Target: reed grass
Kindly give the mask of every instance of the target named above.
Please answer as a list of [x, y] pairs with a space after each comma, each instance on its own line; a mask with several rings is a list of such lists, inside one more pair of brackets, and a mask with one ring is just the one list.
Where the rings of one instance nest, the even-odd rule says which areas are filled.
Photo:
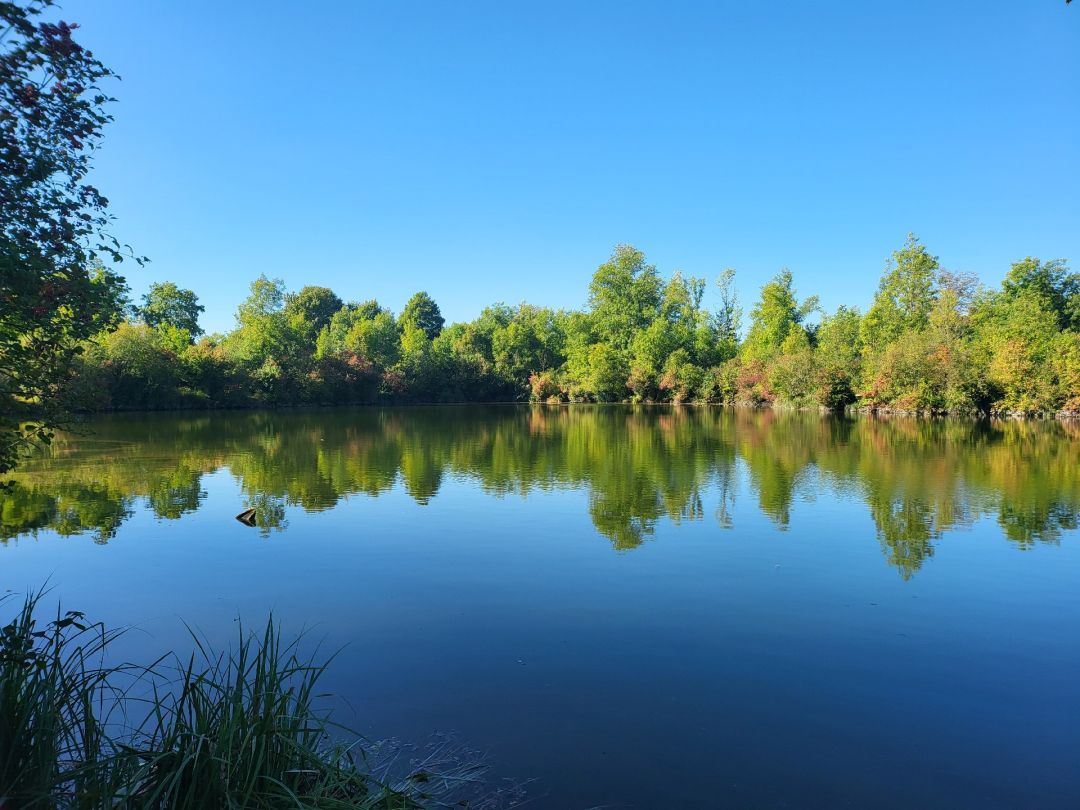
[[475, 759], [431, 756], [390, 780], [391, 768], [371, 762], [370, 755], [379, 749], [333, 721], [317, 688], [328, 662], [319, 663], [301, 654], [299, 639], [286, 644], [272, 616], [258, 635], [241, 630], [236, 644], [218, 652], [192, 630], [192, 655], [158, 660], [149, 666], [107, 665], [105, 653], [119, 633], [87, 621], [81, 612], [59, 613], [45, 623], [38, 620], [42, 593], [31, 593], [0, 633], [0, 810], [19, 808], [144, 808], [185, 810], [197, 808], [285, 808], [391, 810], [449, 805], [458, 789], [476, 784], [485, 767]]

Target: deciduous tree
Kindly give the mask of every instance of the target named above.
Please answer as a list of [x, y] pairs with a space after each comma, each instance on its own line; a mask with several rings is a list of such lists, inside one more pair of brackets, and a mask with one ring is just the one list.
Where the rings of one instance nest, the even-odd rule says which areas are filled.
[[107, 200], [87, 179], [93, 153], [110, 118], [106, 110], [111, 100], [103, 86], [115, 75], [74, 37], [76, 24], [40, 19], [54, 7], [52, 0], [0, 3], [0, 150], [0, 473], [12, 468], [20, 451], [35, 439], [46, 440], [63, 415], [56, 405], [84, 340], [117, 321], [126, 291], [120, 276], [103, 268], [102, 261], [119, 261], [132, 253], [108, 234]]
[[441, 332], [445, 322], [438, 306], [427, 292], [422, 291], [416, 293], [410, 298], [402, 312], [399, 322], [403, 330], [411, 326], [421, 329], [427, 336], [429, 340], [434, 340]]
[[192, 339], [201, 335], [203, 331], [198, 323], [199, 315], [206, 310], [198, 301], [198, 297], [193, 291], [180, 288], [173, 282], [160, 282], [152, 284], [149, 290], [142, 298], [143, 304], [135, 308], [135, 313], [147, 326], [158, 327], [167, 324], [187, 332]]

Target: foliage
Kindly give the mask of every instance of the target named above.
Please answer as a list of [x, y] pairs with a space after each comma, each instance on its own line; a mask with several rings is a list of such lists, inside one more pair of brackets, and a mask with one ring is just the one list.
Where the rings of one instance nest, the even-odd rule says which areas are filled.
[[397, 326], [391, 313], [385, 311], [378, 313], [374, 318], [358, 321], [345, 336], [344, 348], [357, 354], [364, 358], [380, 371], [391, 368], [397, 361], [400, 354], [399, 335]]
[[909, 235], [904, 247], [893, 253], [890, 263], [880, 281], [878, 291], [861, 325], [861, 337], [865, 349], [871, 352], [881, 351], [905, 332], [919, 331], [925, 328], [938, 293], [939, 260], [930, 254], [914, 235]]
[[589, 284], [589, 301], [593, 328], [598, 339], [616, 351], [624, 351], [628, 349], [635, 335], [646, 328], [657, 317], [661, 294], [661, 281], [655, 266], [646, 264], [644, 254], [628, 245], [618, 245], [608, 262], [598, 268]]
[[429, 340], [434, 340], [441, 332], [445, 322], [437, 305], [427, 292], [421, 291], [413, 295], [406, 304], [400, 319], [403, 330], [411, 326], [422, 330]]
[[77, 25], [39, 21], [39, 16], [55, 6], [52, 0], [28, 3], [0, 2], [0, 124], [0, 473], [10, 468], [23, 448], [36, 439], [44, 441], [63, 416], [58, 392], [67, 380], [84, 340], [118, 320], [127, 293], [122, 278], [102, 267], [102, 261], [119, 261], [131, 252], [107, 234], [107, 201], [87, 179], [93, 153], [110, 118], [105, 108], [111, 100], [101, 86], [115, 75], [73, 38]]
[[1002, 284], [1002, 296], [1006, 303], [1025, 296], [1037, 297], [1046, 308], [1054, 312], [1060, 328], [1080, 331], [1080, 274], [1070, 272], [1064, 260], [1055, 260], [1044, 262], [1031, 256], [1012, 265]]
[[808, 315], [818, 308], [817, 297], [813, 296], [799, 303], [793, 288], [793, 275], [787, 268], [762, 287], [759, 300], [751, 312], [751, 324], [742, 350], [747, 357], [762, 360], [769, 360], [778, 354], [787, 340], [792, 334], [804, 329], [803, 322]]
[[833, 315], [824, 317], [816, 332], [817, 345], [815, 355], [817, 369], [817, 389], [815, 398], [822, 406], [831, 409], [843, 408], [855, 401], [855, 390], [861, 375], [862, 357], [859, 341], [861, 316], [858, 310], [841, 305]]
[[567, 312], [522, 304], [490, 306], [473, 321], [447, 326], [438, 305], [425, 291], [414, 294], [397, 316], [374, 301], [347, 304], [330, 288], [309, 285], [291, 294], [280, 280], [260, 276], [239, 308], [234, 331], [200, 340], [198, 296], [172, 282], [156, 283], [131, 312], [139, 323], [122, 323], [128, 294], [124, 279], [103, 265], [133, 254], [107, 233], [107, 201], [86, 179], [112, 102], [102, 86], [115, 75], [73, 38], [77, 25], [38, 20], [55, 2], [0, 2], [0, 243], [0, 473], [10, 469], [26, 446], [47, 439], [69, 410], [317, 404], [389, 401], [428, 402], [538, 399], [568, 401], [718, 401], [807, 407], [1029, 413], [1075, 412], [1080, 398], [1075, 365], [1076, 334], [1080, 331], [1080, 277], [1061, 260], [1022, 259], [1012, 266], [998, 291], [982, 290], [972, 275], [948, 272], [913, 234], [893, 253], [866, 314], [842, 307], [831, 317], [820, 313], [816, 296], [798, 299], [791, 271], [784, 270], [761, 288], [744, 337], [732, 269], [719, 274], [719, 307], [710, 312], [704, 304], [706, 281], [676, 272], [665, 280], [639, 249], [620, 244], [590, 278], [587, 311]]
[[719, 306], [709, 311], [705, 280], [675, 272], [665, 281], [639, 250], [622, 245], [596, 270], [589, 287], [588, 311], [558, 311], [526, 304], [488, 306], [474, 320], [445, 327], [437, 303], [418, 292], [398, 317], [374, 300], [345, 304], [331, 289], [310, 286], [292, 295], [279, 280], [259, 277], [238, 309], [234, 331], [194, 342], [178, 323], [124, 324], [89, 339], [66, 399], [88, 410], [345, 403], [486, 401], [633, 402], [712, 401], [827, 409], [859, 408], [913, 412], [1051, 412], [1076, 409], [1080, 401], [1072, 314], [1079, 284], [1063, 263], [1025, 259], [1012, 267], [1000, 291], [983, 290], [973, 276], [940, 270], [937, 260], [913, 236], [892, 256], [869, 312], [841, 306], [832, 314], [822, 314], [815, 295], [800, 300], [788, 269], [766, 283], [751, 313], [745, 338], [740, 340], [741, 313], [734, 290], [734, 270], [723, 270], [717, 283]]
[[1071, 334], [1059, 331], [1059, 314], [1053, 310], [1052, 301], [1036, 289], [1022, 289], [985, 296], [978, 304], [972, 316], [975, 326], [975, 347], [983, 358], [987, 383], [997, 409], [1010, 411], [1029, 412], [1053, 410], [1076, 393], [1068, 390], [1058, 390], [1054, 380], [1051, 361], [1055, 342], [1061, 334]]
[[333, 315], [342, 308], [343, 302], [330, 288], [315, 286], [305, 286], [298, 293], [287, 295], [284, 311], [288, 318], [299, 318], [303, 323], [308, 324], [313, 332], [317, 333], [328, 325]]
[[726, 268], [717, 279], [717, 285], [720, 298], [720, 304], [713, 316], [713, 327], [716, 337], [716, 354], [719, 362], [727, 361], [735, 356], [739, 346], [742, 313], [734, 285], [736, 270], [732, 268]]
[[135, 315], [147, 325], [153, 327], [161, 327], [170, 326], [186, 332], [192, 339], [204, 333], [198, 323], [199, 316], [205, 309], [198, 301], [197, 295], [192, 291], [180, 288], [174, 282], [161, 282], [152, 284], [149, 290], [143, 297], [143, 304], [134, 308]]

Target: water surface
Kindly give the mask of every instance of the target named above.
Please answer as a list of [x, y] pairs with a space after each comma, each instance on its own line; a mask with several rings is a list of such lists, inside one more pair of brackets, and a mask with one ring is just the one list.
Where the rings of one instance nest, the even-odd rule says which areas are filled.
[[[23, 469], [0, 509], [0, 587], [21, 590], [50, 578], [66, 604], [112, 624], [136, 626], [123, 640], [127, 656], [145, 658], [186, 643], [181, 616], [218, 642], [235, 634], [237, 617], [256, 624], [272, 609], [291, 631], [307, 627], [339, 654], [327, 684], [347, 702], [345, 719], [370, 735], [420, 741], [446, 730], [487, 751], [498, 775], [537, 778], [530, 788], [536, 807], [1080, 807], [1080, 424], [861, 419], [715, 408], [457, 407], [113, 416], [89, 421]], [[247, 504], [257, 507], [257, 528], [232, 519]]]

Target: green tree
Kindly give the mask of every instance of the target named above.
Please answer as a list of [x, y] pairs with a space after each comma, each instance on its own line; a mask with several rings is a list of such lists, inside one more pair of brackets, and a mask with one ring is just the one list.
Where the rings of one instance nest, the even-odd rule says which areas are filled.
[[308, 395], [309, 372], [314, 361], [314, 347], [310, 345], [310, 334], [304, 321], [298, 317], [288, 317], [285, 312], [286, 292], [282, 281], [261, 276], [252, 283], [250, 295], [237, 309], [237, 329], [229, 335], [225, 343], [226, 351], [248, 369], [254, 401], [261, 403], [283, 403], [304, 401]]
[[524, 394], [524, 384], [532, 373], [555, 367], [563, 362], [565, 337], [560, 330], [553, 311], [522, 303], [510, 316], [505, 325], [492, 331], [491, 353], [495, 372]]
[[118, 261], [132, 254], [104, 231], [108, 225], [107, 200], [87, 180], [92, 155], [110, 118], [105, 108], [111, 100], [101, 86], [115, 75], [72, 37], [76, 25], [41, 21], [38, 16], [56, 5], [50, 0], [28, 3], [0, 2], [0, 118], [0, 473], [11, 469], [22, 450], [35, 440], [46, 440], [64, 415], [58, 406], [84, 340], [117, 322], [126, 289], [120, 276], [101, 268], [103, 260]]
[[374, 299], [370, 299], [361, 303], [352, 305], [360, 318], [373, 319], [380, 313], [389, 311], [384, 308]]
[[[78, 379], [58, 402], [113, 408], [149, 391], [145, 408], [170, 403], [218, 405], [398, 401], [492, 401], [530, 397], [542, 401], [712, 401], [840, 408], [856, 402], [862, 407], [900, 410], [1049, 412], [1078, 409], [1077, 332], [1071, 327], [1078, 282], [1062, 263], [1026, 259], [1013, 265], [999, 292], [983, 289], [972, 274], [948, 273], [913, 237], [894, 257], [867, 316], [845, 306], [815, 324], [807, 321], [818, 308], [816, 296], [800, 301], [787, 270], [763, 286], [745, 342], [738, 344], [740, 314], [730, 269], [720, 276], [720, 307], [711, 313], [703, 309], [704, 282], [677, 272], [664, 282], [640, 252], [621, 245], [592, 278], [588, 311], [557, 311], [525, 304], [487, 306], [476, 319], [442, 329], [437, 306], [423, 293], [414, 296], [399, 321], [375, 301], [345, 305], [327, 288], [311, 287], [289, 296], [280, 280], [258, 278], [237, 313], [237, 328], [225, 337], [211, 336], [193, 345], [188, 332], [163, 317], [150, 332], [125, 330], [118, 340], [116, 358], [96, 348], [76, 363]], [[155, 372], [175, 366], [177, 384], [138, 386], [139, 374], [121, 374], [117, 369], [140, 365]], [[157, 302], [176, 298], [168, 288], [155, 290]]]
[[782, 403], [799, 407], [808, 406], [816, 403], [817, 371], [814, 357], [808, 334], [805, 329], [799, 328], [791, 331], [781, 346], [779, 355], [774, 358], [768, 370], [769, 387], [777, 394], [778, 400]]
[[646, 264], [644, 253], [628, 245], [618, 245], [608, 262], [601, 265], [594, 274], [589, 286], [589, 302], [593, 326], [598, 337], [618, 350], [628, 349], [636, 333], [646, 328], [657, 317], [661, 299], [661, 282], [655, 266]]
[[345, 340], [347, 335], [358, 322], [372, 320], [378, 315], [389, 311], [384, 309], [373, 299], [359, 304], [353, 303], [344, 305], [334, 312], [326, 325], [319, 333], [316, 346], [316, 357], [325, 357], [342, 351], [345, 347]]
[[716, 338], [708, 317], [700, 308], [705, 286], [703, 280], [676, 272], [664, 288], [655, 318], [642, 329], [636, 331], [630, 343], [630, 367], [627, 385], [635, 401], [669, 398], [684, 400], [696, 396], [700, 376], [694, 370], [702, 359], [709, 363], [715, 352]]
[[1058, 406], [1058, 393], [1049, 362], [1054, 352], [1054, 341], [1060, 332], [1059, 313], [1054, 309], [1052, 301], [1037, 288], [1027, 288], [985, 296], [973, 311], [972, 317], [976, 345], [986, 369], [986, 378], [995, 409], [1022, 412], [1034, 412], [1052, 410]]
[[262, 273], [250, 286], [249, 296], [239, 306], [237, 312], [237, 319], [239, 326], [243, 328], [257, 324], [261, 319], [275, 316], [282, 313], [286, 297], [284, 282], [280, 279], [271, 279]]
[[692, 360], [690, 353], [687, 349], [681, 347], [674, 350], [666, 359], [662, 375], [659, 382], [659, 387], [672, 401], [679, 403], [687, 401], [699, 396], [706, 376], [706, 371], [699, 365]]
[[627, 394], [628, 369], [625, 354], [607, 343], [597, 343], [590, 347], [588, 355], [588, 368], [586, 382], [588, 389], [598, 398], [603, 401], [619, 401], [625, 398]]
[[391, 313], [383, 311], [371, 319], [361, 318], [354, 323], [345, 337], [343, 347], [370, 362], [376, 370], [381, 371], [393, 366], [400, 357], [398, 327]]
[[864, 317], [861, 329], [862, 342], [870, 351], [880, 351], [906, 331], [917, 331], [926, 327], [938, 293], [939, 263], [937, 257], [931, 255], [913, 234], [909, 234], [904, 246], [893, 254], [870, 308]]
[[183, 368], [175, 349], [167, 340], [165, 332], [145, 324], [122, 323], [116, 330], [101, 336], [97, 345], [91, 349], [91, 355], [100, 358], [101, 364], [108, 376], [109, 402], [112, 407], [126, 410], [177, 407], [181, 402], [180, 387], [183, 381]]
[[[630, 362], [628, 379], [623, 380], [636, 401], [655, 399], [659, 396], [661, 381], [669, 356], [679, 347], [679, 336], [668, 321], [658, 318], [643, 330], [637, 332], [632, 341], [629, 354]], [[688, 362], [689, 356], [684, 349], [683, 358]]]
[[1060, 408], [1074, 414], [1080, 413], [1080, 332], [1063, 332], [1057, 336], [1051, 354], [1051, 363], [1058, 387], [1057, 403]]
[[568, 312], [561, 315], [559, 319], [560, 327], [565, 336], [566, 356], [561, 383], [561, 393], [568, 400], [577, 401], [588, 398], [589, 393], [589, 356], [591, 347], [595, 341], [595, 333], [593, 329], [593, 319], [590, 313], [580, 312]]
[[859, 338], [861, 316], [858, 310], [841, 305], [833, 315], [824, 317], [816, 333], [815, 364], [817, 368], [818, 384], [816, 399], [819, 404], [828, 408], [842, 408], [856, 400], [855, 391], [860, 377], [862, 360]]
[[283, 281], [261, 275], [251, 284], [249, 296], [239, 305], [237, 312], [237, 329], [229, 335], [228, 344], [239, 357], [257, 365], [281, 357], [289, 347], [288, 322], [284, 315], [285, 291]]
[[737, 354], [739, 343], [739, 333], [741, 326], [742, 311], [739, 305], [737, 293], [734, 284], [736, 272], [734, 268], [725, 268], [716, 281], [720, 298], [720, 304], [713, 316], [713, 328], [716, 336], [717, 362], [724, 362], [731, 359]]
[[807, 316], [819, 308], [817, 296], [811, 296], [801, 302], [797, 300], [791, 271], [784, 269], [772, 280], [762, 287], [759, 300], [751, 312], [749, 329], [743, 348], [744, 353], [751, 359], [767, 360], [777, 355], [788, 338], [794, 332], [804, 330], [802, 325]]
[[187, 332], [192, 339], [204, 333], [198, 323], [199, 316], [205, 309], [198, 301], [197, 295], [192, 291], [180, 288], [174, 282], [158, 282], [152, 284], [148, 292], [142, 297], [143, 305], [134, 308], [136, 316], [149, 326], [158, 327], [167, 324]]
[[705, 288], [704, 280], [694, 277], [684, 277], [681, 272], [676, 271], [665, 287], [661, 298], [659, 316], [671, 323], [685, 326], [690, 329], [696, 328], [701, 310], [701, 303]]
[[334, 314], [343, 308], [343, 301], [329, 288], [318, 286], [305, 286], [298, 293], [286, 295], [284, 310], [287, 317], [293, 318], [298, 317], [304, 324], [308, 325], [312, 334], [316, 334], [329, 324]]
[[941, 380], [942, 389], [934, 395], [941, 403], [941, 408], [955, 412], [966, 411], [981, 408], [987, 404], [987, 390], [971, 344], [972, 332], [969, 305], [964, 303], [963, 291], [954, 284], [942, 283], [940, 294], [930, 315], [927, 331], [931, 348], [931, 356], [936, 368], [935, 376]]
[[1043, 262], [1036, 258], [1028, 257], [1012, 265], [1002, 284], [1001, 294], [1005, 302], [1013, 301], [1024, 295], [1038, 296], [1057, 317], [1060, 328], [1080, 331], [1080, 274], [1069, 271], [1067, 263], [1061, 259]]
[[427, 336], [429, 340], [434, 340], [441, 332], [445, 322], [438, 306], [428, 293], [421, 291], [413, 295], [406, 304], [399, 319], [399, 323], [404, 330], [411, 326], [421, 329]]

